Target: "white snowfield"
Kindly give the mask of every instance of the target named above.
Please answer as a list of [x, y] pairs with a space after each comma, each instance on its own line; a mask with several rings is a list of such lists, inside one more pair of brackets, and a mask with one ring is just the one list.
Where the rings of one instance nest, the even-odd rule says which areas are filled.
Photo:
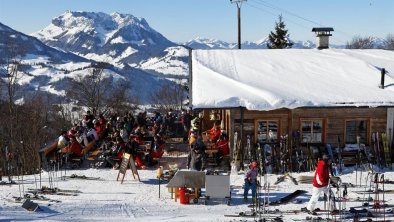
[[[44, 195], [49, 198], [62, 201], [58, 203], [43, 201], [33, 201], [40, 205], [41, 211], [30, 212], [21, 207], [21, 203], [11, 202], [12, 196], [19, 196], [19, 185], [8, 186], [4, 185], [0, 186], [0, 221], [188, 221], [254, 221], [254, 218], [224, 217], [225, 214], [236, 214], [243, 211], [250, 211], [243, 199], [243, 191], [240, 187], [243, 183], [243, 174], [231, 175], [231, 185], [236, 187], [232, 190], [232, 198], [231, 205], [227, 206], [225, 200], [220, 199], [208, 201], [208, 205], [196, 204], [183, 205], [173, 199], [165, 186], [161, 184], [161, 195], [159, 199], [159, 187], [155, 169], [139, 171], [141, 182], [134, 180], [129, 170], [123, 184], [116, 180], [118, 170], [106, 169], [88, 169], [67, 172], [67, 176], [73, 174], [98, 177], [102, 180], [89, 180], [67, 179], [66, 181], [54, 180], [54, 186], [63, 189], [77, 189], [83, 192], [75, 196]], [[270, 201], [276, 200], [296, 190], [307, 190], [308, 194], [295, 198], [303, 203], [292, 203], [269, 207], [269, 210], [279, 209], [283, 211], [293, 209], [299, 209], [306, 206], [312, 188], [310, 184], [294, 185], [288, 178], [269, 192]], [[25, 182], [24, 189], [26, 192], [30, 188], [36, 188], [34, 175], [24, 176]], [[348, 173], [341, 176], [342, 181], [355, 184], [356, 175], [351, 169], [347, 169]], [[304, 219], [309, 215], [305, 213], [297, 214], [283, 214], [283, 221], [293, 221], [293, 219]], [[364, 187], [349, 188], [349, 197], [363, 197], [363, 194], [356, 194], [351, 190], [364, 190]], [[361, 206], [362, 202], [346, 202], [347, 210], [352, 206]], [[394, 194], [386, 194], [385, 198], [392, 207]], [[48, 186], [48, 173], [42, 173], [43, 178], [42, 185]], [[269, 175], [268, 180], [272, 187], [278, 175]], [[385, 173], [385, 178], [393, 180], [394, 172]], [[295, 173], [291, 174], [296, 178], [300, 175], [312, 175], [312, 172], [299, 174]], [[365, 184], [365, 178], [368, 172], [362, 172], [362, 183]], [[394, 185], [385, 185], [385, 189], [394, 189]], [[323, 210], [323, 200], [316, 205]], [[326, 214], [321, 213], [318, 215], [325, 218]], [[40, 176], [36, 175], [37, 181]]]
[[[245, 107], [249, 110], [270, 110], [282, 108], [312, 107], [317, 106], [329, 107], [336, 106], [394, 106], [394, 51], [373, 49], [369, 50], [327, 49], [322, 50], [312, 49], [286, 49], [284, 50], [193, 50], [192, 57], [192, 104], [194, 108], [200, 108]], [[379, 88], [382, 67], [388, 72], [385, 77], [384, 89]]]

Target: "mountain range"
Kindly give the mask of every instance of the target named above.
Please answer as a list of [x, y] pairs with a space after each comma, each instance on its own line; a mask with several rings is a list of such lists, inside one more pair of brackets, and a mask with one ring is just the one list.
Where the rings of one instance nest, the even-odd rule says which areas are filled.
[[[14, 45], [21, 53], [23, 64], [22, 76], [19, 81], [24, 91], [32, 92], [39, 89], [60, 96], [64, 96], [64, 91], [67, 87], [67, 81], [74, 81], [77, 76], [85, 75], [97, 61], [111, 64], [104, 70], [106, 75], [116, 80], [128, 80], [131, 84], [132, 96], [138, 97], [142, 103], [148, 104], [151, 93], [158, 89], [163, 85], [186, 80], [188, 75], [188, 48], [199, 49], [230, 49], [237, 48], [237, 44], [213, 39], [197, 38], [184, 43], [174, 43], [152, 28], [145, 19], [126, 14], [115, 13], [109, 14], [98, 12], [79, 12], [67, 11], [61, 15], [52, 19], [51, 23], [46, 27], [30, 35], [26, 35], [0, 23], [0, 53], [6, 52], [10, 45]], [[264, 38], [254, 42], [242, 42], [242, 49], [265, 49], [269, 38]], [[294, 41], [293, 48], [315, 48], [315, 44], [310, 41]], [[345, 47], [331, 45], [331, 47]]]

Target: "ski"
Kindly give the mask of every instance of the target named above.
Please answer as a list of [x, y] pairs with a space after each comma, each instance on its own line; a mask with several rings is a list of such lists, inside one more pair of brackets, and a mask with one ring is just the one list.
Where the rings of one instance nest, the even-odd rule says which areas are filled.
[[372, 190], [360, 191], [351, 191], [358, 194], [377, 194], [381, 193], [394, 194], [394, 189], [388, 190], [380, 190], [380, 189], [376, 191]]
[[89, 180], [99, 180], [102, 178], [98, 177], [90, 177], [83, 175], [72, 174], [71, 176], [62, 176], [62, 178], [63, 180], [68, 179], [74, 179]]
[[386, 133], [382, 133], [381, 135], [382, 139], [383, 149], [385, 162], [385, 166], [387, 167], [391, 167], [391, 156], [390, 149], [388, 145], [388, 138]]
[[[258, 216], [258, 213], [254, 211], [249, 211], [251, 212], [241, 212], [237, 214], [233, 214], [223, 215], [226, 217], [253, 217], [253, 218]], [[265, 218], [276, 219], [276, 218], [281, 219], [282, 219], [283, 216], [282, 215], [278, 215], [272, 216], [264, 215]]]
[[13, 196], [13, 197], [16, 203], [17, 202], [21, 202], [22, 200], [23, 199], [28, 199], [38, 201], [45, 201], [58, 203], [62, 202], [60, 200], [56, 200], [48, 198], [44, 196], [35, 194], [31, 195], [29, 194], [25, 194], [25, 196], [23, 198], [19, 197]]
[[1, 181], [0, 180], [0, 185], [7, 185], [11, 186], [12, 185], [16, 185], [18, 184], [14, 181], [9, 182]]
[[28, 188], [29, 191], [34, 192], [38, 192], [55, 193], [59, 192], [64, 193], [82, 193], [81, 191], [77, 190], [71, 190], [56, 188], [51, 188], [44, 186], [43, 185], [41, 189], [36, 189]]
[[288, 203], [289, 202], [293, 199], [305, 193], [307, 193], [307, 191], [303, 190], [296, 190], [296, 191], [286, 196], [279, 199], [280, 200], [274, 201], [269, 203], [270, 206], [274, 206]]
[[298, 185], [298, 181], [287, 172], [284, 173], [284, 174], [278, 177], [276, 182], [274, 184], [276, 185], [284, 181], [287, 176], [295, 185]]
[[304, 219], [294, 219], [294, 218], [291, 220], [296, 221], [313, 221], [311, 222], [316, 221], [334, 221], [333, 219], [329, 218], [325, 218], [317, 216], [308, 216]]

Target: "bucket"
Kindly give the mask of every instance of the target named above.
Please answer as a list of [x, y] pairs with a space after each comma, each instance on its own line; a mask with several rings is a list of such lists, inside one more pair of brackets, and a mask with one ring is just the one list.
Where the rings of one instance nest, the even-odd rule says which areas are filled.
[[179, 195], [180, 203], [183, 204], [188, 204], [189, 202], [189, 196], [187, 194], [187, 189], [183, 187], [179, 189]]

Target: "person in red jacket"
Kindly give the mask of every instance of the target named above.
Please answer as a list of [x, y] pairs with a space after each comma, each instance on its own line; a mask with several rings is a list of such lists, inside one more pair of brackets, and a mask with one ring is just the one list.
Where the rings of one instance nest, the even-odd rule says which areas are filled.
[[79, 157], [83, 156], [82, 150], [83, 148], [80, 144], [76, 139], [74, 135], [71, 135], [70, 137], [70, 141], [69, 145], [62, 149], [61, 152], [65, 155], [62, 157], [65, 157], [69, 159], [70, 160], [75, 157]]
[[316, 170], [313, 177], [313, 186], [312, 195], [308, 203], [306, 208], [309, 213], [314, 215], [316, 214], [315, 209], [315, 207], [321, 193], [324, 192], [328, 197], [328, 185], [330, 177], [329, 173], [329, 169], [331, 164], [331, 160], [328, 155], [324, 154], [322, 158], [318, 163]]
[[220, 123], [221, 122], [216, 121], [211, 129], [207, 130], [206, 132], [209, 136], [210, 139], [212, 143], [216, 143], [216, 142], [219, 138], [221, 132]]
[[227, 136], [224, 130], [222, 130], [219, 138], [215, 144], [216, 148], [217, 146], [218, 151], [215, 155], [215, 157], [217, 165], [219, 165], [224, 156], [230, 155], [229, 154], [229, 146]]

